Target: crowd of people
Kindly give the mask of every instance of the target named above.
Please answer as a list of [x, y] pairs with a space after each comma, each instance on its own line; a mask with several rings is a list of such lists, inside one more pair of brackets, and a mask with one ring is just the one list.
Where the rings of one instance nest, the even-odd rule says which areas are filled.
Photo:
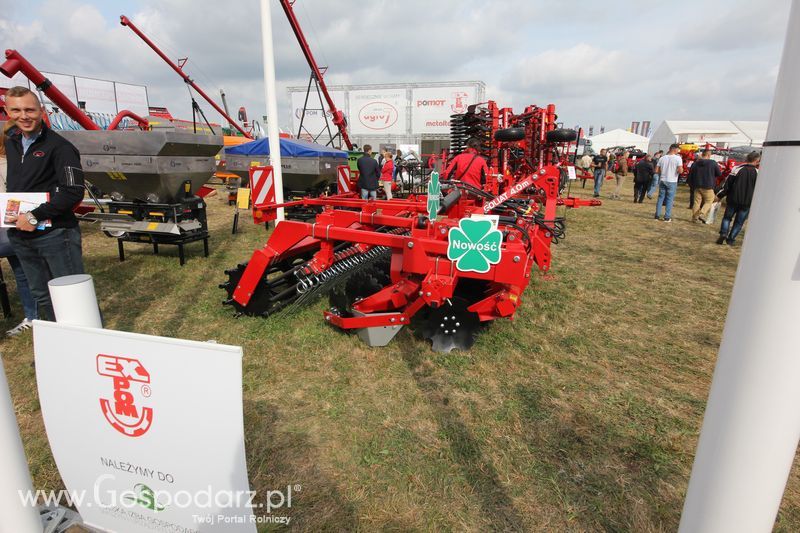
[[[680, 145], [672, 144], [666, 154], [660, 150], [652, 154], [646, 153], [631, 166], [630, 154], [626, 149], [619, 152], [602, 149], [595, 155], [584, 154], [577, 164], [588, 175], [592, 176], [594, 183], [594, 197], [598, 198], [609, 174], [614, 178], [614, 189], [608, 197], [612, 199], [621, 199], [621, 190], [627, 178], [632, 174], [634, 186], [633, 202], [642, 204], [645, 198], [656, 198], [654, 219], [672, 223], [674, 202], [680, 177], [684, 174], [684, 161], [680, 154]], [[728, 176], [720, 183], [722, 172], [718, 163], [712, 159], [713, 151], [705, 148], [689, 167], [686, 179], [690, 192], [691, 222], [712, 224], [712, 210], [717, 210], [722, 200], [726, 199], [726, 207], [721, 222], [717, 244], [727, 244], [733, 246], [748, 216], [761, 157], [757, 150], [749, 153], [744, 164], [734, 167]], [[587, 180], [583, 179], [584, 188]]]

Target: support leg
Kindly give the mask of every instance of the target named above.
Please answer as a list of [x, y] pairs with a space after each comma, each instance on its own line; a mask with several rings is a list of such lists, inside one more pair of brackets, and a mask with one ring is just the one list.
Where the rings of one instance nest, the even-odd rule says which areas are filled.
[[123, 240], [122, 239], [118, 239], [118, 250], [120, 262], [121, 262], [125, 261], [124, 246]]
[[184, 244], [178, 244], [179, 258], [180, 266], [184, 266], [185, 262]]

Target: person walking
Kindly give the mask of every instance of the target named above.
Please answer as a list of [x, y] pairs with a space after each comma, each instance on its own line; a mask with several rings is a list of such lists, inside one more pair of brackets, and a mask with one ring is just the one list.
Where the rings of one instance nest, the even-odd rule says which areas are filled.
[[382, 182], [387, 201], [392, 199], [392, 189], [394, 170], [395, 167], [391, 151], [387, 150], [385, 153], [383, 166], [381, 170], [380, 180]]
[[[37, 308], [36, 303], [31, 293], [21, 262], [15, 253], [8, 237], [8, 228], [0, 228], [0, 257], [5, 257], [8, 261], [16, 280], [17, 290], [24, 313], [24, 318], [18, 325], [6, 332], [6, 336], [16, 336], [32, 327], [32, 321], [37, 318]], [[0, 135], [0, 192], [6, 192], [7, 172], [7, 164], [5, 142], [8, 132], [14, 125], [14, 121], [7, 121]]]
[[704, 149], [701, 154], [701, 157], [694, 162], [689, 173], [689, 178], [694, 186], [694, 205], [692, 213], [692, 221], [707, 223], [707, 217], [715, 198], [714, 189], [717, 178], [721, 175], [721, 171], [717, 162], [711, 159], [712, 150], [708, 149]]
[[601, 188], [603, 183], [608, 166], [608, 156], [605, 148], [601, 149], [599, 154], [593, 157], [591, 166], [593, 170], [594, 184], [594, 197], [599, 197]]
[[[400, 174], [400, 170], [401, 166], [400, 165], [403, 161], [403, 155], [402, 151], [398, 149], [394, 158], [394, 167], [392, 179], [395, 181], [397, 180], [397, 176]], [[401, 178], [402, 181], [402, 175]]]
[[658, 162], [663, 154], [663, 150], [659, 150], [653, 154], [652, 162], [654, 167], [656, 171], [653, 176], [647, 192], [647, 198], [652, 199], [657, 190], [659, 184], [660, 178], [657, 169]]
[[8, 89], [5, 98], [6, 111], [15, 124], [9, 132], [4, 144], [7, 155], [7, 191], [17, 193], [36, 192], [49, 194], [49, 200], [14, 218], [15, 227], [9, 230], [8, 237], [25, 273], [33, 297], [36, 302], [38, 319], [55, 320], [47, 282], [58, 277], [84, 273], [81, 234], [73, 209], [83, 198], [84, 192], [80, 155], [73, 145], [48, 127], [43, 121], [44, 111], [37, 95], [25, 86]]
[[364, 154], [357, 162], [357, 167], [359, 172], [359, 176], [357, 184], [361, 191], [361, 198], [365, 200], [370, 199], [375, 200], [377, 197], [377, 190], [379, 182], [380, 172], [378, 163], [372, 155], [372, 149], [370, 144], [363, 145]]
[[629, 169], [629, 163], [628, 159], [629, 155], [628, 151], [623, 151], [622, 154], [617, 157], [615, 167], [616, 171], [615, 174], [616, 186], [611, 198], [614, 199], [620, 199], [621, 190], [628, 175]]
[[639, 160], [634, 168], [634, 203], [642, 203], [655, 172], [650, 154], [645, 154], [643, 158]]
[[672, 144], [667, 155], [661, 157], [657, 166], [657, 171], [660, 176], [659, 187], [659, 191], [654, 218], [659, 221], [661, 212], [662, 206], [665, 208], [664, 217], [664, 222], [671, 222], [672, 218], [671, 214], [678, 183], [678, 178], [683, 170], [681, 156], [678, 154], [679, 150], [679, 144]]
[[755, 187], [761, 158], [761, 153], [753, 151], [747, 155], [745, 164], [735, 167], [729, 175], [721, 191], [717, 196], [721, 198], [727, 197], [727, 204], [720, 228], [720, 234], [716, 242], [721, 245], [726, 242], [729, 246], [734, 246], [736, 239], [748, 217]]

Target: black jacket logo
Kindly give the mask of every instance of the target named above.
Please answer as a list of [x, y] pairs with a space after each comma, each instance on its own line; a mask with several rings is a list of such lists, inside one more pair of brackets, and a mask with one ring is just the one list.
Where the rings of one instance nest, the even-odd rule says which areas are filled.
[[45, 154], [45, 152], [41, 151], [34, 151], [32, 155], [35, 157], [43, 157]]

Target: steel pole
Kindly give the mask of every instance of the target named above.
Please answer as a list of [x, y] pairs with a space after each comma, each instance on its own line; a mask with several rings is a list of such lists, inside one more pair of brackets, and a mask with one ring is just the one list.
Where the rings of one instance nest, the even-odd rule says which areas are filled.
[[43, 529], [36, 505], [24, 505], [21, 497], [26, 496], [35, 497], [20, 434], [2, 360], [0, 358], [0, 460], [3, 466], [3, 472], [0, 476], [0, 532], [41, 533]]
[[787, 34], [760, 171], [751, 210], [749, 225], [740, 260], [680, 525], [682, 533], [707, 532], [768, 532], [772, 530], [800, 438], [800, 246], [800, 103], [797, 95], [800, 91], [800, 0], [793, 0], [791, 8]]
[[[262, 47], [264, 85], [267, 114], [268, 138], [270, 150], [270, 163], [273, 168], [273, 172], [276, 203], [283, 203], [283, 193], [280, 145], [275, 78], [275, 65], [269, 0], [260, 0], [261, 9]], [[276, 224], [284, 220], [284, 208], [278, 208]]]

